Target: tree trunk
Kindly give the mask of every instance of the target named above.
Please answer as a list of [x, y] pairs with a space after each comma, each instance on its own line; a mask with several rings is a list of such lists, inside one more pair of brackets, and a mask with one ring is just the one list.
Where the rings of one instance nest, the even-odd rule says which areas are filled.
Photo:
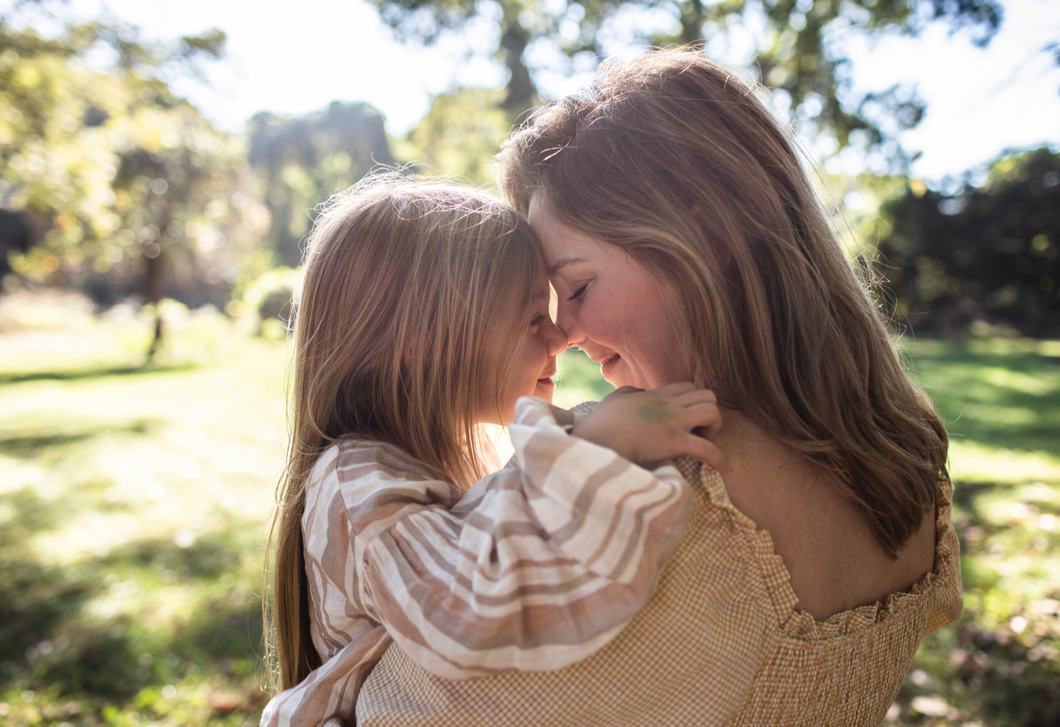
[[681, 36], [682, 42], [686, 44], [696, 42], [702, 40], [703, 36], [703, 6], [701, 0], [689, 0], [687, 4], [681, 8]]
[[517, 18], [511, 19], [505, 17], [502, 22], [504, 29], [501, 37], [499, 55], [510, 71], [510, 78], [507, 87], [507, 95], [501, 107], [513, 115], [518, 115], [534, 106], [537, 100], [537, 92], [528, 69], [523, 61], [523, 56], [530, 39], [529, 33], [520, 25]]
[[164, 272], [163, 255], [161, 251], [153, 258], [145, 257], [144, 282], [144, 295], [147, 302], [154, 304], [155, 310], [155, 318], [153, 336], [147, 354], [146, 363], [151, 363], [163, 338], [163, 323], [159, 304], [163, 296]]

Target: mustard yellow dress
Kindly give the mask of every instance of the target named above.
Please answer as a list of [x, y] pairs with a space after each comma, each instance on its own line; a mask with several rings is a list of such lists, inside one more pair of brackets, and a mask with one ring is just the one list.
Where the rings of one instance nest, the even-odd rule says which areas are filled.
[[795, 608], [796, 598], [781, 558], [774, 554], [771, 537], [731, 504], [720, 474], [685, 459], [677, 464], [693, 484], [694, 508], [687, 533], [664, 571], [650, 604], [607, 646], [588, 659], [556, 671], [512, 673], [462, 681], [439, 679], [412, 662], [398, 647], [392, 646], [364, 683], [356, 707], [357, 724], [366, 727], [409, 727], [415, 725], [548, 726], [811, 725], [879, 725], [897, 693], [922, 637], [959, 617], [963, 604], [957, 536], [950, 522], [952, 486], [946, 479], [938, 484], [935, 567], [906, 593], [894, 593], [883, 602], [840, 613], [821, 623]]

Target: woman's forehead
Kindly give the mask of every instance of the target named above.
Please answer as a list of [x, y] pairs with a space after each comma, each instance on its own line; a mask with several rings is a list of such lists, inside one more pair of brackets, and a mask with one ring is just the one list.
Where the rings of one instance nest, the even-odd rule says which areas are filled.
[[538, 199], [540, 195], [534, 195], [528, 219], [539, 239], [544, 256], [547, 274], [551, 278], [570, 265], [598, 260], [614, 252], [613, 245], [571, 227], [556, 219], [550, 212], [546, 203], [535, 205], [533, 201]]

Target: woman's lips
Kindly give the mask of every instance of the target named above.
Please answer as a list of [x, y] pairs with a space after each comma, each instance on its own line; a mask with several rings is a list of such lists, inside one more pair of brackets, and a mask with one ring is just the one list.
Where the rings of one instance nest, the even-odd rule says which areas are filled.
[[610, 371], [620, 359], [619, 354], [614, 354], [600, 362], [601, 372], [606, 379]]

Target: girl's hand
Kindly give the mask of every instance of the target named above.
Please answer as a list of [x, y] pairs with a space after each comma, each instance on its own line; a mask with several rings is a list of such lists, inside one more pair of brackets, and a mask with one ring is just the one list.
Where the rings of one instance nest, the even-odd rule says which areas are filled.
[[572, 434], [595, 444], [609, 448], [631, 461], [643, 466], [651, 465], [683, 455], [699, 459], [720, 470], [724, 465], [724, 455], [710, 439], [718, 433], [722, 424], [722, 417], [717, 405], [716, 397], [711, 390], [697, 388], [693, 383], [674, 383], [658, 389], [647, 391], [627, 386], [616, 390], [602, 400], [593, 411], [574, 426]]

